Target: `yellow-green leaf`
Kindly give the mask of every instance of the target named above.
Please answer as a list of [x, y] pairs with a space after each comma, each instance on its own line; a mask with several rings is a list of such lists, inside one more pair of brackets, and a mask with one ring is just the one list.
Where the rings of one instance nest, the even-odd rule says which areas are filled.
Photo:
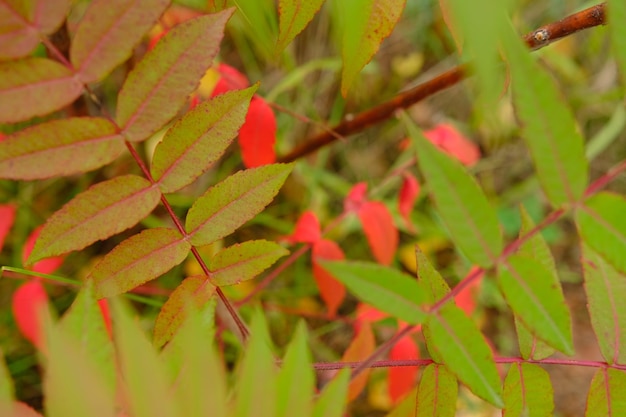
[[280, 0], [278, 5], [279, 15], [279, 32], [278, 41], [276, 47], [276, 53], [280, 53], [309, 23], [320, 9], [325, 0]]
[[504, 401], [505, 405], [503, 415], [514, 417], [536, 416], [539, 417], [549, 417], [553, 416], [554, 407], [553, 396], [553, 390], [549, 375], [544, 369], [537, 365], [529, 363], [513, 363], [505, 379], [504, 388]]
[[209, 268], [212, 272], [211, 281], [215, 286], [233, 285], [251, 279], [255, 277], [269, 267], [278, 259], [287, 255], [289, 251], [276, 243], [264, 240], [254, 240], [231, 246], [218, 252], [210, 261]]
[[599, 368], [593, 378], [588, 394], [585, 417], [617, 417], [626, 415], [626, 397], [623, 392], [626, 392], [626, 374], [624, 371], [610, 368]]
[[430, 364], [423, 372], [420, 382], [417, 397], [417, 404], [415, 413], [415, 417], [428, 417], [432, 416], [447, 417], [453, 417], [456, 412], [456, 407], [458, 391], [458, 386], [457, 379], [445, 366], [437, 364]]

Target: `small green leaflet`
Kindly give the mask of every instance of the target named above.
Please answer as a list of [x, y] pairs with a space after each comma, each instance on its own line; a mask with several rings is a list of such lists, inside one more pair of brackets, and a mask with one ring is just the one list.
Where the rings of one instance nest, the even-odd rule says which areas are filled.
[[519, 255], [515, 255], [508, 258], [498, 270], [498, 282], [505, 298], [515, 313], [534, 334], [552, 346], [569, 355], [574, 354], [570, 314], [560, 287], [554, 280], [554, 276], [545, 266], [535, 259]]
[[342, 0], [340, 4], [345, 19], [343, 31], [342, 52], [343, 64], [341, 90], [343, 96], [346, 97], [349, 89], [356, 79], [359, 73], [379, 49], [381, 42], [390, 35], [399, 19], [405, 6], [406, 0]]
[[75, 30], [70, 49], [70, 59], [72, 64], [77, 71], [82, 82], [89, 83], [101, 80], [117, 66], [129, 57], [133, 49], [154, 24], [169, 4], [169, 0], [143, 0], [139, 2], [130, 2], [126, 0], [109, 0], [105, 1], [94, 1], [90, 3], [84, 15]]
[[239, 129], [244, 122], [250, 100], [256, 89], [257, 85], [247, 89], [227, 92], [202, 103], [186, 114], [169, 129], [160, 143], [156, 147], [151, 166], [151, 174], [164, 194], [176, 191], [190, 184], [215, 163], [220, 158], [236, 136]]
[[553, 394], [553, 390], [549, 374], [542, 368], [536, 364], [526, 363], [513, 363], [505, 379], [504, 388], [504, 415], [512, 417], [524, 417], [526, 416], [549, 417], [553, 416], [554, 407]]
[[407, 116], [403, 113], [402, 118], [414, 143], [420, 168], [428, 183], [430, 192], [440, 214], [454, 241], [466, 257], [472, 262], [486, 268], [492, 266], [502, 250], [502, 240], [500, 228], [495, 211], [488, 201], [475, 179], [466, 172], [464, 167], [457, 161], [452, 159], [436, 149], [434, 145], [426, 139]]
[[[517, 254], [531, 258], [542, 264], [552, 274], [551, 285], [557, 287], [560, 285], [554, 259], [550, 250], [541, 233], [537, 233], [526, 240], [519, 249]], [[515, 315], [515, 324], [518, 337], [518, 343], [522, 357], [526, 359], [542, 359], [550, 356], [554, 353], [555, 349], [536, 337], [523, 322]], [[520, 238], [531, 231], [535, 226], [530, 216], [524, 206], [520, 206], [520, 211], [522, 226], [520, 230]]]
[[424, 334], [429, 351], [437, 351], [443, 362], [453, 374], [479, 397], [498, 407], [503, 407], [501, 384], [491, 350], [473, 321], [459, 308], [451, 304], [446, 304], [438, 311], [431, 314], [424, 327]]
[[517, 114], [524, 126], [524, 138], [533, 158], [539, 180], [550, 202], [556, 207], [566, 203], [576, 202], [582, 197], [588, 182], [588, 164], [585, 155], [583, 138], [577, 129], [575, 120], [571, 112], [561, 97], [552, 79], [534, 60], [517, 36], [508, 30], [503, 38], [510, 71]]
[[293, 164], [274, 164], [238, 172], [211, 188], [203, 195], [197, 199], [189, 211], [186, 220], [185, 229], [190, 236], [188, 241], [195, 246], [201, 246], [209, 244], [231, 233], [262, 211], [273, 199], [293, 168]]
[[342, 369], [324, 388], [322, 392], [319, 396], [313, 410], [312, 417], [340, 417], [344, 415], [349, 382], [350, 380], [350, 369]]
[[155, 346], [159, 348], [169, 342], [174, 335], [179, 329], [188, 315], [190, 308], [194, 307], [199, 308], [208, 303], [215, 293], [216, 287], [210, 283], [206, 276], [193, 276], [185, 279], [177, 286], [161, 309], [155, 323], [153, 341]]
[[585, 417], [620, 417], [626, 415], [626, 397], [623, 392], [626, 392], [626, 372], [611, 368], [599, 368], [594, 376], [588, 393]]
[[626, 215], [626, 200], [624, 196], [608, 192], [601, 192], [586, 200], [584, 204], [576, 210], [576, 222], [584, 242], [621, 272], [626, 274]]
[[117, 358], [124, 383], [122, 394], [127, 401], [129, 414], [135, 417], [183, 417], [178, 411], [174, 400], [174, 396], [167, 379], [165, 367], [140, 327], [138, 321], [133, 319], [129, 310], [120, 300], [115, 299], [111, 302]]
[[284, 358], [278, 375], [277, 386], [277, 408], [276, 417], [289, 417], [294, 416], [303, 417], [307, 417], [311, 416], [312, 408], [312, 403], [311, 399], [315, 386], [315, 376], [311, 364], [312, 361], [310, 352], [307, 345], [307, 338], [306, 327], [303, 321], [300, 321], [296, 329], [295, 334], [288, 348]]
[[14, 123], [27, 120], [37, 116], [42, 116], [64, 107], [76, 99], [83, 90], [83, 84], [74, 76], [73, 72], [58, 62], [43, 58], [30, 57], [15, 61], [0, 62], [0, 109], [0, 123]]
[[230, 9], [225, 11], [192, 19], [178, 25], [168, 32], [138, 64], [128, 76], [119, 94], [116, 120], [127, 140], [132, 141], [140, 141], [145, 140], [173, 118], [187, 99], [188, 95], [194, 91], [199, 81], [211, 64], [218, 51], [226, 22], [234, 11]]
[[376, 308], [410, 324], [421, 324], [426, 318], [425, 305], [430, 303], [432, 299], [426, 286], [409, 276], [389, 267], [373, 263], [359, 262], [327, 262], [319, 262], [334, 277], [343, 283], [361, 300]]
[[49, 218], [42, 231], [27, 262], [32, 263], [43, 258], [62, 254], [72, 251], [81, 249], [97, 241], [105, 239], [135, 225], [149, 214], [159, 202], [161, 194], [158, 189], [145, 179], [134, 175], [124, 175], [95, 185], [77, 196]]
[[592, 325], [598, 341], [599, 346], [603, 356], [608, 363], [626, 363], [626, 303], [626, 277], [618, 272], [598, 254], [583, 242], [582, 247], [582, 261], [589, 313]]
[[189, 242], [182, 237], [178, 231], [167, 228], [146, 229], [138, 234], [133, 236], [119, 244], [100, 261], [94, 268], [88, 278], [93, 279], [97, 298], [103, 298], [124, 293], [142, 284], [158, 277], [183, 261], [191, 248]]
[[255, 277], [269, 267], [278, 259], [288, 254], [288, 250], [274, 242], [263, 240], [254, 240], [231, 246], [218, 252], [211, 260], [209, 266], [211, 273], [211, 283], [216, 286], [233, 285], [251, 279]]
[[417, 405], [415, 417], [429, 417], [433, 416], [444, 417], [454, 417], [456, 410], [458, 387], [457, 379], [445, 366], [437, 364], [430, 364], [423, 372], [420, 382], [417, 397]]
[[280, 0], [278, 5], [279, 15], [279, 34], [275, 52], [276, 56], [306, 27], [320, 9], [325, 0]]
[[111, 162], [126, 149], [122, 137], [116, 133], [117, 127], [110, 121], [103, 118], [89, 117], [52, 120], [27, 128], [8, 137], [0, 143], [0, 178], [10, 179], [31, 180], [63, 176], [86, 172], [98, 168]]

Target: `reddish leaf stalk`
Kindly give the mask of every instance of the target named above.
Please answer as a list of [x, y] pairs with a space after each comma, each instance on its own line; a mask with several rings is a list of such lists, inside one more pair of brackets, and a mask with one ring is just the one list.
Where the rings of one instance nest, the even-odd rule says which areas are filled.
[[[307, 139], [286, 155], [278, 158], [278, 162], [291, 162], [312, 153], [336, 140], [337, 136], [344, 137], [360, 132], [373, 125], [388, 119], [398, 110], [407, 108], [432, 95], [456, 84], [468, 76], [467, 66], [460, 65], [430, 80], [400, 94], [388, 101], [350, 117], [346, 117], [343, 121], [328, 131], [321, 132]], [[534, 50], [541, 48], [557, 40], [585, 29], [605, 24], [606, 18], [606, 3], [602, 3], [569, 16], [559, 21], [545, 25], [524, 36], [524, 40], [529, 47]]]

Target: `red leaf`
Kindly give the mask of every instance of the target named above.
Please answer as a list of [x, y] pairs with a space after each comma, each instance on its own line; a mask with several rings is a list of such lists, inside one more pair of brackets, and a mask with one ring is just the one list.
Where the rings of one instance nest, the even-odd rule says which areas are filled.
[[329, 273], [318, 264], [318, 260], [340, 260], [344, 259], [344, 254], [338, 245], [334, 242], [322, 239], [314, 243], [312, 250], [312, 266], [314, 278], [320, 291], [320, 294], [327, 307], [329, 317], [335, 317], [337, 310], [344, 298], [346, 293], [345, 287]]
[[254, 96], [251, 101], [244, 125], [241, 128], [239, 132], [239, 144], [241, 148], [244, 165], [248, 168], [274, 163], [276, 158], [274, 150], [277, 129], [275, 116], [272, 110], [265, 100], [258, 96]]
[[[64, 257], [60, 256], [44, 259], [35, 263], [31, 268], [33, 271], [42, 273], [49, 274], [55, 271], [60, 267], [64, 260]], [[43, 226], [39, 226], [30, 234], [25, 243], [23, 249], [22, 259], [24, 263], [25, 263], [29, 256], [40, 233]]]
[[[359, 331], [342, 357], [342, 362], [352, 362], [364, 360], [372, 354], [375, 348], [375, 339], [369, 323], [364, 322], [360, 331]], [[355, 378], [351, 382], [348, 389], [348, 400], [352, 401], [362, 392], [366, 385], [371, 369], [367, 369], [360, 374]]]
[[301, 216], [296, 224], [294, 232], [286, 238], [289, 242], [296, 243], [315, 243], [321, 239], [321, 233], [319, 221], [314, 213], [310, 211], [306, 211]]
[[107, 299], [102, 299], [97, 301], [105, 324], [105, 327], [109, 336], [109, 338], [112, 338], [112, 325], [109, 307]]
[[[394, 403], [411, 390], [415, 384], [418, 371], [418, 367], [391, 367], [389, 370], [388, 388], [390, 397]], [[415, 342], [412, 337], [406, 336], [399, 340], [392, 348], [390, 352], [390, 359], [393, 360], [419, 359], [419, 350]]]
[[48, 298], [43, 286], [39, 280], [33, 280], [24, 284], [17, 289], [13, 296], [12, 303], [13, 314], [18, 328], [24, 337], [41, 350], [45, 350], [42, 317], [47, 311], [48, 305]]
[[367, 184], [363, 182], [358, 183], [352, 187], [344, 201], [344, 212], [357, 212], [366, 201]]
[[361, 223], [370, 247], [376, 260], [382, 264], [387, 265], [391, 264], [398, 245], [398, 232], [393, 222], [393, 219], [387, 208], [383, 203], [374, 201], [364, 203], [358, 212]]
[[[463, 288], [455, 297], [455, 301], [458, 307], [461, 308], [469, 317], [475, 311], [477, 304], [476, 296], [482, 281], [482, 279], [474, 279], [471, 283]], [[469, 274], [475, 269], [479, 267], [473, 267]]]
[[8, 233], [14, 222], [16, 213], [16, 207], [11, 204], [7, 204], [3, 205], [0, 205], [0, 250], [2, 250], [6, 237]]
[[233, 67], [222, 63], [218, 66], [217, 70], [220, 75], [220, 77], [211, 94], [212, 97], [226, 92], [232, 90], [238, 90], [246, 88], [249, 86], [249, 81], [246, 76]]
[[480, 150], [475, 144], [465, 137], [452, 126], [445, 124], [439, 124], [434, 129], [424, 132], [424, 136], [430, 140], [434, 144], [442, 150], [459, 160], [463, 165], [474, 165], [480, 158]]
[[414, 176], [406, 172], [403, 175], [403, 182], [399, 193], [398, 202], [398, 208], [400, 213], [404, 218], [408, 226], [412, 227], [409, 215], [412, 210], [420, 192], [420, 184]]
[[149, 51], [153, 49], [161, 38], [165, 36], [165, 35], [168, 31], [167, 30], [163, 30], [156, 35], [150, 38], [150, 39], [147, 46], [147, 50]]

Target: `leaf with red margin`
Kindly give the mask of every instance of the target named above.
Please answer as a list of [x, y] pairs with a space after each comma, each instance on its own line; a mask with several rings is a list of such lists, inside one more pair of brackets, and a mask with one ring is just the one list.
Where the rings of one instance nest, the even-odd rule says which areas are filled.
[[419, 195], [421, 188], [419, 182], [414, 176], [407, 172], [404, 172], [402, 185], [398, 197], [398, 208], [399, 212], [403, 217], [410, 228], [413, 228], [410, 218], [410, 214]]
[[[34, 271], [46, 274], [50, 274], [55, 271], [60, 267], [64, 260], [64, 256], [56, 256], [39, 261], [32, 265], [30, 269]], [[31, 252], [44, 226], [42, 225], [33, 230], [24, 243], [22, 257], [23, 263], [25, 263]]]
[[19, 60], [0, 62], [0, 109], [0, 123], [14, 123], [27, 120], [33, 117], [45, 115], [60, 109], [69, 104], [79, 96], [83, 89], [83, 85], [71, 70], [59, 63], [45, 58], [30, 57]]
[[382, 264], [386, 265], [390, 265], [393, 259], [398, 246], [399, 237], [398, 232], [393, 222], [393, 219], [388, 209], [383, 203], [375, 201], [365, 202], [358, 212], [358, 215], [370, 247], [376, 260]]
[[161, 309], [155, 323], [153, 338], [154, 345], [159, 348], [167, 343], [174, 335], [183, 323], [188, 314], [189, 303], [198, 307], [200, 307], [209, 301], [214, 294], [216, 289], [208, 280], [207, 276], [201, 275], [186, 278], [172, 293]]
[[4, 245], [5, 240], [15, 220], [16, 210], [16, 206], [12, 204], [5, 204], [0, 206], [0, 252]]
[[251, 100], [245, 122], [239, 132], [239, 143], [242, 153], [243, 162], [246, 167], [250, 168], [273, 163], [276, 159], [274, 148], [277, 127], [275, 116], [271, 108], [264, 99], [258, 96], [254, 96]]
[[423, 135], [440, 149], [459, 160], [463, 164], [469, 166], [474, 165], [481, 157], [479, 147], [465, 137], [451, 125], [445, 124], [439, 124], [433, 129], [423, 132]]
[[312, 251], [312, 266], [314, 278], [320, 291], [320, 294], [327, 307], [329, 317], [334, 317], [341, 303], [345, 297], [346, 290], [343, 284], [336, 279], [325, 269], [317, 262], [320, 260], [343, 260], [345, 257], [340, 247], [335, 242], [324, 239], [321, 239], [313, 244]]
[[145, 0], [139, 1], [117, 0], [98, 0], [90, 3], [75, 32], [70, 49], [70, 58], [82, 81], [88, 83], [100, 80], [131, 55], [133, 49], [143, 36], [154, 24], [169, 4], [168, 0]]
[[43, 330], [42, 315], [48, 313], [49, 300], [43, 286], [39, 280], [31, 280], [18, 288], [13, 295], [12, 302], [12, 310], [18, 328], [24, 337], [39, 349], [45, 352], [45, 340]]
[[286, 237], [286, 240], [292, 243], [317, 243], [321, 238], [321, 232], [319, 220], [318, 220], [316, 215], [311, 211], [306, 211], [301, 215], [296, 224], [294, 232], [290, 235]]
[[[364, 322], [362, 327], [350, 344], [342, 357], [342, 362], [351, 362], [362, 361], [369, 357], [373, 352], [375, 348], [375, 341], [371, 326], [368, 322]], [[362, 392], [366, 385], [371, 369], [366, 369], [350, 382], [348, 390], [348, 402], [353, 401]]]
[[248, 78], [243, 74], [233, 67], [223, 63], [220, 63], [217, 68], [220, 77], [211, 94], [212, 97], [222, 94], [228, 91], [247, 88], [250, 84]]
[[188, 97], [197, 87], [199, 81], [211, 64], [218, 51], [226, 22], [233, 13], [233, 8], [226, 11], [189, 20], [171, 29], [157, 44], [153, 50], [149, 51], [128, 76], [119, 94], [116, 120], [127, 140], [134, 141], [145, 140], [175, 116]]
[[[388, 384], [389, 395], [394, 403], [395, 403], [413, 388], [416, 383], [418, 371], [418, 367], [392, 367], [389, 369]], [[399, 340], [392, 348], [390, 352], [390, 360], [396, 360], [420, 359], [419, 350], [415, 342], [409, 335]]]

